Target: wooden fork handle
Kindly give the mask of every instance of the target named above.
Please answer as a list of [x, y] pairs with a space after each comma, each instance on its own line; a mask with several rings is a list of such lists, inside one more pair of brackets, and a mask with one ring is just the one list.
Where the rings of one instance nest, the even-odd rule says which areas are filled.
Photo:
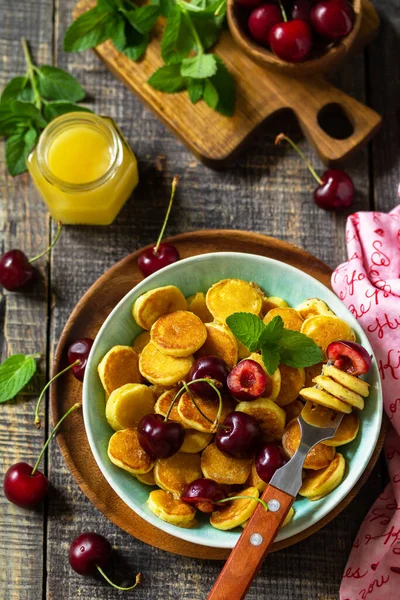
[[232, 551], [210, 593], [206, 600], [243, 600], [262, 562], [274, 540], [294, 500], [292, 496], [268, 484], [261, 498], [269, 505], [268, 513], [260, 503], [256, 509]]

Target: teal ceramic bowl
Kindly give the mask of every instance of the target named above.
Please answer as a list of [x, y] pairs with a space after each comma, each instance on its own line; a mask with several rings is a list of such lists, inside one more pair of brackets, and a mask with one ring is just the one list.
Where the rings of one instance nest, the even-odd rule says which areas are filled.
[[[281, 296], [293, 307], [311, 296], [323, 299], [337, 315], [347, 321], [355, 331], [359, 342], [372, 354], [372, 349], [359, 324], [336, 295], [315, 279], [288, 265], [265, 257], [240, 253], [212, 253], [189, 258], [168, 266], [142, 281], [121, 300], [104, 323], [96, 338], [87, 366], [83, 389], [83, 406], [85, 426], [90, 446], [99, 467], [109, 484], [125, 503], [141, 517], [156, 527], [172, 535], [196, 544], [220, 548], [232, 548], [238, 540], [241, 529], [226, 532], [217, 530], [210, 525], [206, 516], [199, 515], [196, 526], [190, 529], [183, 529], [163, 522], [150, 511], [146, 503], [151, 488], [141, 483], [128, 473], [118, 468], [109, 461], [107, 454], [108, 441], [113, 432], [106, 420], [104, 393], [97, 372], [97, 366], [106, 352], [116, 344], [130, 345], [140, 329], [133, 319], [131, 311], [133, 302], [144, 292], [163, 285], [172, 284], [178, 286], [186, 297], [199, 291], [206, 292], [211, 285], [224, 278], [238, 278], [257, 283], [271, 296]], [[374, 450], [380, 431], [382, 415], [382, 395], [376, 361], [373, 359], [373, 367], [367, 377], [372, 389], [364, 410], [360, 413], [361, 423], [359, 434], [353, 442], [341, 448], [346, 460], [346, 471], [344, 479], [340, 486], [325, 498], [312, 502], [305, 498], [295, 500], [295, 516], [291, 523], [280, 531], [276, 540], [282, 540], [295, 536], [324, 518], [346, 497], [365, 469]]]

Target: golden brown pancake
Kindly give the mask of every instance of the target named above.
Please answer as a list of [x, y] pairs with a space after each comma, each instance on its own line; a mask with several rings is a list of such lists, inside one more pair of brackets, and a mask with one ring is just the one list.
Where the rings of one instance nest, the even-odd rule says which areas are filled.
[[206, 477], [214, 480], [218, 483], [231, 485], [232, 484], [244, 484], [247, 480], [250, 474], [251, 468], [251, 463], [250, 459], [243, 459], [230, 456], [220, 451], [217, 447], [215, 443], [211, 443], [203, 452], [201, 458], [201, 468], [205, 478]]
[[143, 474], [147, 473], [152, 470], [154, 463], [153, 459], [142, 448], [139, 443], [137, 429], [126, 429], [115, 432], [110, 438], [108, 448], [108, 455], [111, 461], [116, 465], [134, 475]]
[[[319, 443], [311, 449], [307, 455], [304, 464], [304, 469], [318, 470], [327, 467], [333, 459], [335, 455], [335, 450], [333, 447], [329, 447], [322, 443]], [[296, 451], [300, 443], [301, 433], [300, 426], [296, 418], [290, 422], [288, 424], [282, 438], [282, 444], [285, 451], [289, 457], [292, 457]]]
[[104, 388], [108, 395], [116, 389], [128, 383], [141, 383], [142, 379], [138, 366], [138, 355], [132, 347], [128, 346], [117, 345], [110, 349], [98, 365], [98, 373]]

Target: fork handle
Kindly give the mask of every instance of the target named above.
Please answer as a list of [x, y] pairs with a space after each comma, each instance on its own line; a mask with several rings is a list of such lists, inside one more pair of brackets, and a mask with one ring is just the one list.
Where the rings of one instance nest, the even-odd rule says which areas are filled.
[[271, 485], [268, 485], [261, 497], [269, 506], [269, 510], [266, 514], [265, 508], [260, 504], [258, 505], [226, 562], [207, 599], [208, 600], [243, 600], [262, 562], [273, 542], [290, 508], [294, 501], [294, 497]]

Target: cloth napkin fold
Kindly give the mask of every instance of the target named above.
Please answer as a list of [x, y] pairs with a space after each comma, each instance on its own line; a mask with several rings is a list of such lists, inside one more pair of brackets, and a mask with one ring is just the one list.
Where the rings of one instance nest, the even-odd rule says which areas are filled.
[[340, 600], [400, 600], [400, 204], [389, 213], [367, 212], [355, 213], [348, 218], [346, 229], [348, 260], [336, 268], [332, 275], [332, 288], [359, 321], [370, 341], [375, 353], [382, 382], [384, 409], [390, 420], [391, 425], [385, 441], [385, 451], [390, 478], [390, 482], [369, 511], [357, 535], [343, 575], [340, 591]]

